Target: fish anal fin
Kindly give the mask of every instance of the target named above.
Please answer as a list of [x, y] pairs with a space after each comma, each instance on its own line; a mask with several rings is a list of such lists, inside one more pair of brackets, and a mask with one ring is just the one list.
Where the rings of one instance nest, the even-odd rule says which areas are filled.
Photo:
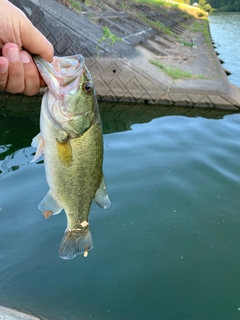
[[93, 244], [92, 237], [88, 226], [87, 228], [70, 229], [66, 229], [62, 240], [60, 245], [59, 254], [60, 258], [64, 259], [65, 260], [70, 260], [74, 258], [79, 254], [83, 254], [86, 258], [88, 254], [88, 251], [92, 249], [93, 248]]
[[68, 141], [62, 143], [57, 141], [57, 151], [59, 159], [63, 165], [68, 166], [70, 166], [72, 162], [72, 149], [69, 140], [66, 140]]
[[57, 214], [61, 212], [62, 208], [53, 197], [51, 194], [51, 193], [50, 189], [49, 191], [41, 202], [39, 203], [38, 208], [43, 214], [46, 219], [52, 215], [53, 215]]
[[111, 205], [111, 203], [107, 193], [106, 184], [105, 186], [104, 176], [102, 176], [100, 185], [97, 191], [96, 192], [94, 200], [101, 208], [106, 209]]
[[43, 216], [47, 219], [48, 218], [52, 215], [54, 214], [54, 212], [50, 210], [45, 210], [47, 211], [42, 212]]

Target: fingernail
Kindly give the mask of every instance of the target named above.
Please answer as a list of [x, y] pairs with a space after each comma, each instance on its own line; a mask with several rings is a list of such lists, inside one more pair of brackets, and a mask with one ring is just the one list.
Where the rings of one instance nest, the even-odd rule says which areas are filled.
[[18, 48], [14, 47], [7, 49], [7, 55], [10, 61], [14, 62], [19, 60], [19, 52]]
[[21, 59], [23, 63], [29, 63], [30, 61], [29, 54], [25, 51], [21, 51], [21, 55], [20, 53], [21, 57]]
[[0, 73], [6, 73], [8, 70], [8, 64], [4, 64], [6, 65], [0, 65]]

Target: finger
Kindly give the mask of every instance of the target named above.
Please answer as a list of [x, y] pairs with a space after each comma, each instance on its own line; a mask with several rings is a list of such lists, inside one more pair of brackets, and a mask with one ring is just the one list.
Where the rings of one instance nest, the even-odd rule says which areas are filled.
[[8, 73], [8, 80], [5, 87], [5, 90], [12, 93], [18, 93], [23, 92], [25, 88], [24, 81], [24, 70], [22, 61], [20, 56], [20, 52], [18, 46], [12, 43], [7, 43], [9, 44], [4, 45], [2, 51], [3, 56], [7, 58], [9, 60]]
[[19, 34], [21, 38], [18, 40], [19, 36], [16, 37], [16, 44], [18, 44], [19, 48], [23, 47], [32, 54], [37, 54], [41, 56], [41, 57], [49, 62], [52, 62], [54, 52], [52, 44], [51, 44], [37, 28], [35, 28], [31, 22], [21, 10], [14, 6], [11, 2], [7, 1], [7, 6], [10, 6], [10, 11], [16, 19], [16, 24], [19, 29]]
[[40, 74], [39, 73], [40, 79], [40, 87], [42, 88], [47, 87], [47, 86], [46, 82], [45, 82]]
[[25, 88], [23, 92], [25, 94], [30, 96], [38, 93], [38, 92], [40, 88], [40, 77], [36, 66], [32, 59], [31, 55], [27, 52], [27, 51], [24, 50], [20, 51], [20, 56], [23, 63], [24, 73], [24, 78]]
[[4, 89], [6, 87], [8, 76], [8, 68], [9, 64], [8, 59], [4, 57], [0, 57], [0, 89]]
[[[26, 50], [32, 54], [37, 54], [41, 56], [44, 59], [49, 62], [52, 62], [54, 53], [54, 50], [52, 45], [37, 28], [34, 27], [29, 20], [24, 20], [24, 25], [22, 26], [21, 24], [21, 29], [24, 30], [22, 38], [22, 45]], [[28, 26], [25, 25], [27, 24]]]

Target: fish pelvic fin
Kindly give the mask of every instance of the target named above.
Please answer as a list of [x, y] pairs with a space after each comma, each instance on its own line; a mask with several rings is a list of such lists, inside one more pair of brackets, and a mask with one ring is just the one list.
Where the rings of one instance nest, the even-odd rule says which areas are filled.
[[74, 258], [79, 254], [83, 254], [86, 258], [88, 254], [88, 251], [92, 249], [93, 248], [93, 244], [92, 237], [88, 226], [87, 228], [79, 229], [66, 229], [62, 240], [60, 245], [59, 254], [60, 258], [64, 259], [65, 260], [70, 260]]
[[37, 150], [34, 157], [31, 161], [31, 162], [35, 162], [38, 158], [42, 157], [41, 156], [44, 152], [44, 143], [41, 133], [40, 133], [32, 139], [32, 141], [31, 146], [37, 148]]
[[107, 191], [105, 183], [104, 176], [102, 176], [99, 188], [98, 189], [96, 192], [94, 200], [101, 208], [106, 209], [109, 207], [110, 207], [111, 203], [107, 193]]
[[50, 190], [48, 192], [41, 202], [39, 203], [38, 208], [41, 211], [45, 218], [47, 218], [51, 216], [51, 215], [55, 215], [61, 212], [62, 210], [62, 208], [53, 197]]

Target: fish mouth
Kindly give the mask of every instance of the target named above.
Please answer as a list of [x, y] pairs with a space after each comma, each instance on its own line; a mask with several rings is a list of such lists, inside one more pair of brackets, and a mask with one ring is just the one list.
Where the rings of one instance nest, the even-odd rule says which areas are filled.
[[50, 63], [45, 60], [39, 56], [34, 54], [33, 58], [39, 70], [44, 70], [56, 76], [61, 72], [61, 76], [65, 76], [69, 74], [69, 72], [72, 76], [77, 75], [79, 75], [79, 72], [81, 68], [85, 65], [85, 61], [84, 57], [80, 54], [75, 55], [66, 57], [54, 57], [52, 62]]
[[79, 77], [83, 74], [85, 70], [84, 65], [85, 67], [85, 59], [81, 54], [77, 54], [77, 55], [65, 57], [54, 57], [53, 61], [50, 63], [45, 60], [37, 55], [33, 55], [33, 59], [42, 77], [46, 83], [50, 88], [55, 87], [55, 88], [59, 87], [63, 87], [69, 84]]

